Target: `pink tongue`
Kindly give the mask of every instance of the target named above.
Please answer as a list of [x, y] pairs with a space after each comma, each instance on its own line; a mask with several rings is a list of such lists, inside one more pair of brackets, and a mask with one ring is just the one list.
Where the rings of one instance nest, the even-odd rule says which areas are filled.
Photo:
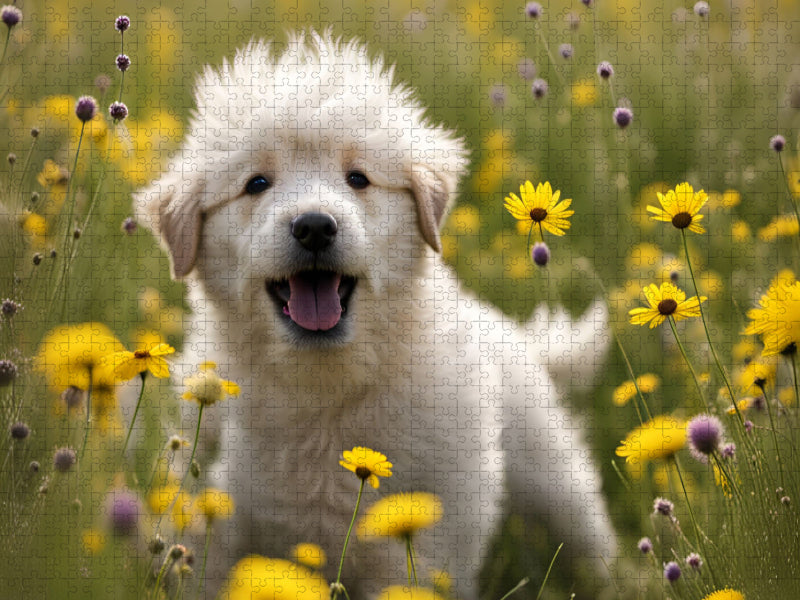
[[289, 277], [290, 291], [290, 298], [288, 302], [288, 312], [291, 319], [305, 329], [326, 331], [332, 328], [339, 322], [342, 311], [338, 290], [341, 275], [331, 272], [305, 272]]

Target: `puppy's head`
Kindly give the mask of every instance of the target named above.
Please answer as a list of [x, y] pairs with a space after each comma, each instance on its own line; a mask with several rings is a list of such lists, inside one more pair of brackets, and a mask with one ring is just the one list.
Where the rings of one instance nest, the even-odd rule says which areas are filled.
[[429, 122], [410, 89], [393, 81], [393, 72], [356, 42], [346, 43], [313, 32], [292, 38], [283, 53], [276, 53], [265, 43], [251, 43], [218, 69], [206, 68], [195, 87], [196, 107], [183, 148], [160, 179], [136, 196], [140, 218], [159, 236], [170, 257], [174, 277], [192, 276], [203, 283], [208, 294], [228, 308], [301, 344], [341, 343], [352, 338], [352, 319], [361, 304], [391, 296], [393, 287], [403, 287], [433, 257], [426, 248], [441, 251], [439, 231], [468, 162], [463, 142], [450, 131]]

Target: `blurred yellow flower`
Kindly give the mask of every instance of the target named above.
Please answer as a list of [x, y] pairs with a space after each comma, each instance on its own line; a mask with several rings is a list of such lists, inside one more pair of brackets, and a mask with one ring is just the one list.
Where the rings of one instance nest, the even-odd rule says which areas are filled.
[[703, 296], [686, 299], [685, 293], [670, 282], [665, 282], [659, 287], [654, 284], [650, 284], [642, 290], [650, 307], [635, 308], [629, 311], [630, 323], [636, 325], [643, 325], [648, 324], [651, 329], [661, 324], [669, 317], [679, 320], [700, 316], [700, 303], [708, 299]]
[[712, 592], [703, 598], [703, 600], [746, 600], [743, 594], [730, 588], [724, 588], [724, 589]]
[[240, 388], [236, 383], [220, 378], [216, 371], [216, 364], [208, 361], [198, 365], [198, 371], [185, 379], [184, 384], [187, 389], [182, 395], [182, 399], [196, 401], [199, 405], [209, 406], [218, 402], [227, 396], [237, 396], [240, 392]]
[[648, 462], [659, 459], [669, 458], [685, 446], [686, 440], [686, 422], [668, 415], [660, 415], [631, 431], [616, 449], [616, 455], [625, 458], [628, 465], [632, 467], [631, 472], [640, 476], [641, 470]]
[[447, 224], [447, 228], [453, 231], [456, 235], [471, 234], [479, 234], [481, 225], [479, 211], [473, 206], [464, 204], [457, 207], [453, 210], [448, 218]]
[[732, 208], [739, 205], [741, 202], [741, 194], [736, 190], [732, 189], [728, 189], [723, 193], [721, 203], [724, 208]]
[[36, 370], [43, 373], [49, 386], [59, 391], [65, 390], [71, 386], [88, 391], [90, 372], [93, 383], [108, 385], [112, 381], [116, 380], [106, 363], [107, 357], [125, 348], [105, 324], [95, 322], [73, 325], [60, 325], [51, 330], [45, 337], [39, 348], [34, 360]]
[[797, 400], [796, 395], [796, 390], [792, 387], [784, 387], [779, 389], [777, 393], [777, 398], [780, 403], [784, 406], [788, 408], [794, 406]]
[[759, 307], [751, 309], [746, 313], [751, 322], [743, 332], [748, 335], [760, 334], [764, 345], [762, 356], [769, 356], [781, 353], [796, 352], [797, 344], [800, 339], [800, 282], [796, 281], [793, 276], [782, 273], [774, 278], [770, 286], [759, 302]]
[[569, 217], [573, 215], [574, 211], [568, 209], [571, 204], [572, 199], [565, 199], [559, 202], [560, 190], [553, 192], [549, 182], [539, 183], [535, 189], [531, 181], [526, 181], [520, 188], [520, 197], [511, 192], [505, 199], [505, 207], [514, 218], [527, 223], [531, 227], [538, 226], [541, 232], [542, 228], [555, 235], [563, 236], [570, 227]]
[[400, 585], [396, 585], [385, 588], [379, 595], [377, 600], [444, 600], [444, 597], [438, 594], [435, 590], [427, 588], [402, 586]]
[[238, 561], [231, 570], [220, 597], [224, 600], [327, 600], [330, 596], [328, 583], [321, 575], [304, 567], [282, 559], [273, 559], [252, 555]]
[[158, 378], [169, 378], [169, 365], [163, 357], [174, 353], [175, 349], [164, 342], [148, 349], [131, 352], [123, 350], [112, 355], [109, 360], [113, 366], [115, 375], [122, 381], [128, 381], [140, 374], [148, 371]]
[[767, 385], [773, 383], [777, 372], [777, 364], [775, 360], [769, 357], [751, 360], [736, 376], [736, 382], [740, 389], [746, 392], [756, 389], [760, 393], [756, 382], [761, 382], [761, 385]]
[[795, 215], [780, 215], [773, 218], [769, 224], [758, 231], [758, 236], [760, 240], [767, 242], [775, 241], [778, 237], [790, 237], [797, 236], [800, 232], [800, 226]]
[[387, 496], [376, 502], [366, 510], [357, 527], [359, 539], [369, 539], [377, 537], [393, 537], [401, 539], [405, 539], [421, 529], [431, 527], [440, 520], [443, 514], [442, 502], [436, 495], [425, 492], [408, 492]]
[[289, 554], [289, 558], [293, 561], [299, 564], [312, 569], [319, 570], [325, 566], [327, 561], [327, 557], [325, 552], [319, 545], [311, 543], [301, 543], [292, 547]]
[[696, 233], [704, 233], [705, 229], [698, 224], [704, 217], [698, 212], [709, 198], [703, 190], [695, 192], [692, 186], [686, 182], [677, 185], [674, 190], [669, 190], [666, 194], [656, 193], [661, 207], [647, 206], [647, 211], [652, 213], [651, 219], [661, 221], [671, 222], [678, 230], [687, 228]]
[[740, 364], [747, 362], [756, 356], [758, 349], [752, 338], [747, 338], [743, 338], [732, 347], [732, 357], [735, 362]]
[[28, 213], [22, 224], [22, 230], [29, 236], [31, 248], [40, 249], [45, 246], [48, 228], [46, 219], [41, 215], [37, 213]]
[[751, 230], [749, 225], [746, 221], [738, 220], [731, 225], [731, 238], [736, 243], [744, 243], [749, 241], [751, 237]]
[[594, 105], [598, 97], [598, 93], [594, 78], [584, 78], [573, 83], [571, 87], [571, 101], [574, 106], [584, 107]]
[[616, 388], [613, 393], [612, 400], [615, 406], [625, 406], [632, 398], [636, 396], [636, 388], [637, 384], [641, 393], [651, 393], [657, 389], [660, 384], [660, 379], [656, 374], [647, 373], [636, 378], [636, 382], [628, 380]]
[[645, 242], [632, 246], [626, 258], [626, 267], [630, 270], [644, 273], [653, 272], [661, 266], [663, 254], [660, 248], [653, 244]]
[[755, 399], [751, 397], [746, 397], [739, 400], [736, 404], [736, 406], [731, 405], [727, 410], [727, 414], [732, 416], [737, 414], [737, 407], [739, 413], [742, 413], [753, 407], [755, 403]]
[[198, 513], [204, 516], [208, 524], [218, 519], [228, 519], [233, 515], [235, 508], [232, 497], [226, 492], [215, 488], [205, 488], [196, 499], [196, 509]]
[[95, 528], [83, 530], [81, 537], [81, 543], [86, 553], [92, 555], [99, 554], [104, 548], [106, 544], [107, 538], [104, 532]]
[[368, 481], [373, 488], [379, 488], [379, 483], [378, 477], [389, 477], [393, 474], [391, 473], [392, 463], [388, 461], [386, 456], [380, 453], [365, 447], [355, 447], [350, 451], [343, 451], [343, 460], [339, 460], [339, 464], [346, 469], [356, 474], [360, 479]]

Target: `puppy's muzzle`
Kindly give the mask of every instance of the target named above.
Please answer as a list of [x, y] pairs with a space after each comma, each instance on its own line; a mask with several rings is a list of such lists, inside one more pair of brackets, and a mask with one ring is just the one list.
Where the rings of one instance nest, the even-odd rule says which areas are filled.
[[328, 213], [308, 212], [300, 215], [292, 220], [291, 225], [291, 232], [294, 238], [306, 249], [313, 252], [317, 252], [325, 249], [334, 241], [338, 228], [336, 220]]

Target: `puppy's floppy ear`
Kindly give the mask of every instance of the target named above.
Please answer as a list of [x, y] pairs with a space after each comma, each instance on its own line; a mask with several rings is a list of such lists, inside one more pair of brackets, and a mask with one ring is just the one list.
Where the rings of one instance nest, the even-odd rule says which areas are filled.
[[423, 237], [427, 244], [437, 252], [441, 252], [441, 243], [439, 230], [449, 209], [458, 181], [458, 174], [449, 172], [437, 172], [427, 166], [420, 164], [413, 164], [411, 171], [411, 190], [416, 202], [420, 227]]
[[151, 187], [137, 194], [137, 205], [139, 217], [155, 234], [159, 236], [171, 259], [172, 272], [175, 278], [182, 278], [193, 269], [197, 255], [202, 227], [203, 214], [201, 206], [201, 197], [202, 189], [199, 182], [184, 179], [179, 172], [173, 171], [154, 183]]

